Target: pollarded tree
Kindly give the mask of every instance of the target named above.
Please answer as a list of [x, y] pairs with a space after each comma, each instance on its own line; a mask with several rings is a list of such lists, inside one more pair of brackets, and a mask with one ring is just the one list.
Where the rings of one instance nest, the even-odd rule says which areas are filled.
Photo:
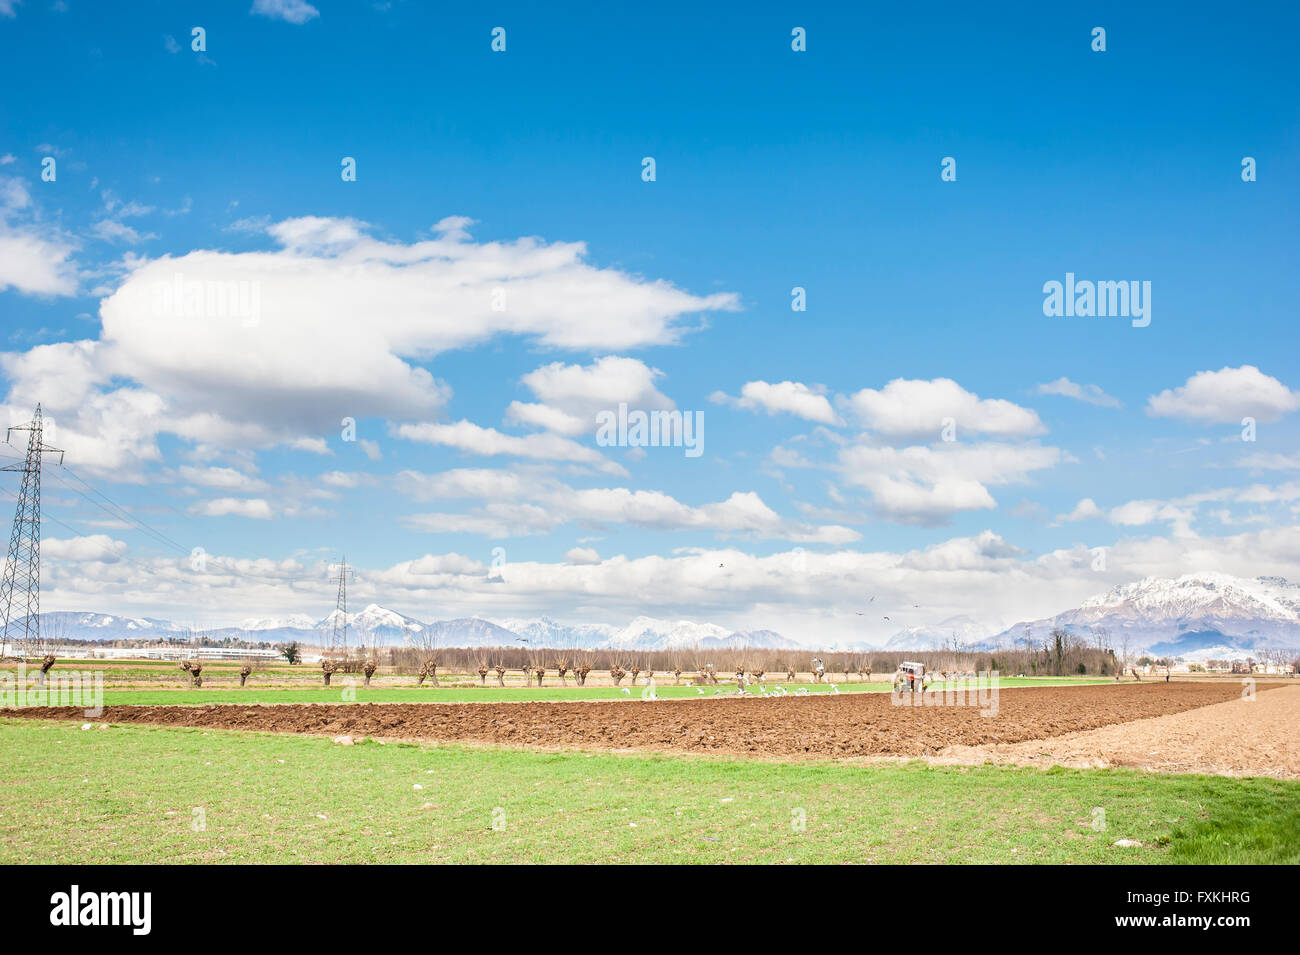
[[251, 675], [252, 669], [250, 665], [244, 664], [239, 671], [240, 683], [240, 688], [245, 687], [247, 679]]

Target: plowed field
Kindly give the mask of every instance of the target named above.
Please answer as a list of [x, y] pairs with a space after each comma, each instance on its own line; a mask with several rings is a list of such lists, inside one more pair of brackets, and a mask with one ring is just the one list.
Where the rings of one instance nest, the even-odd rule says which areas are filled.
[[[937, 753], [948, 746], [1014, 742], [1052, 737], [1239, 699], [1241, 686], [1225, 683], [1159, 683], [1004, 689], [998, 694], [996, 715], [984, 716], [978, 706], [894, 706], [888, 694], [867, 694], [771, 698], [552, 703], [224, 705], [194, 706], [109, 706], [97, 720], [118, 723], [141, 723], [282, 732], [462, 741], [556, 748], [625, 748], [831, 758], [886, 755], [917, 756]], [[26, 717], [86, 720], [81, 709], [41, 707], [8, 712]]]

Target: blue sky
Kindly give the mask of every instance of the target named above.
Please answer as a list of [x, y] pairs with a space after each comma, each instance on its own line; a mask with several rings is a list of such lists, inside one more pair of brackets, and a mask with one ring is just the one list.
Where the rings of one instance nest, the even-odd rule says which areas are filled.
[[[331, 608], [325, 563], [344, 550], [359, 567], [358, 594], [424, 619], [467, 614], [621, 621], [636, 613], [867, 639], [961, 614], [1010, 623], [1142, 576], [1209, 570], [1300, 575], [1295, 483], [1300, 376], [1295, 339], [1297, 96], [1294, 7], [1267, 4], [1247, 17], [1225, 3], [1132, 10], [1128, 4], [931, 5], [914, 9], [748, 5], [742, 17], [668, 3], [631, 17], [594, 6], [500, 5], [469, 17], [414, 3], [143, 4], [128, 13], [87, 2], [0, 2], [0, 231], [7, 415], [16, 423], [43, 401], [73, 470], [172, 541], [211, 556], [201, 574], [182, 553], [48, 480], [47, 608], [143, 613], [209, 622]], [[591, 428], [558, 432], [509, 411], [512, 402], [583, 417], [617, 402], [619, 381], [631, 403], [703, 413], [705, 450], [599, 448]], [[149, 314], [149, 289], [171, 273], [257, 283], [264, 307], [254, 328]], [[1043, 284], [1077, 278], [1151, 282], [1151, 320], [1043, 316]], [[503, 286], [537, 313], [495, 319], [426, 283], [475, 295]], [[856, 617], [857, 603], [877, 590], [900, 611], [889, 622]], [[533, 455], [485, 454], [487, 430], [524, 440]], [[497, 546], [505, 549], [505, 586], [482, 584]], [[345, 415], [368, 445], [340, 440]], [[341, 181], [341, 158], [356, 158], [356, 182]], [[942, 158], [956, 159], [957, 181], [940, 181]], [[807, 51], [791, 50], [792, 28], [807, 29]], [[1257, 418], [1256, 441], [1241, 441], [1244, 416]], [[807, 311], [791, 311], [793, 287], [806, 289]], [[41, 181], [43, 157], [55, 157], [57, 180]], [[940, 439], [940, 419], [952, 416], [957, 441]], [[506, 28], [506, 51], [490, 50], [495, 26]], [[1106, 28], [1106, 51], [1090, 49], [1095, 26]], [[206, 51], [190, 49], [194, 26], [206, 30]], [[1245, 156], [1256, 160], [1257, 181], [1242, 182]]]

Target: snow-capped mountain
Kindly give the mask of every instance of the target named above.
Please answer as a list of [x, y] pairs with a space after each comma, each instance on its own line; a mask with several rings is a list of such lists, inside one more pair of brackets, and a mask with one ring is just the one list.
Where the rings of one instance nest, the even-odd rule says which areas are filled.
[[631, 650], [667, 650], [697, 648], [704, 650], [741, 647], [800, 648], [800, 645], [770, 630], [738, 631], [733, 632], [715, 624], [704, 624], [684, 620], [668, 621], [642, 616], [610, 635], [604, 646], [610, 649]]
[[[793, 640], [771, 630], [733, 631], [713, 623], [639, 616], [622, 627], [605, 624], [563, 624], [550, 618], [489, 620], [472, 616], [428, 623], [375, 604], [348, 616], [349, 641], [399, 646], [432, 642], [445, 647], [521, 646], [626, 651], [712, 649], [739, 647], [860, 652], [930, 650], [951, 646], [954, 638], [964, 648], [983, 650], [1020, 644], [1027, 625], [1037, 641], [1046, 637], [1055, 626], [1091, 639], [1106, 630], [1112, 647], [1189, 659], [1236, 657], [1266, 649], [1300, 648], [1300, 586], [1275, 577], [1240, 578], [1220, 573], [1196, 573], [1174, 579], [1153, 577], [1111, 589], [1053, 617], [1019, 623], [1004, 629], [962, 615], [898, 631], [880, 648], [864, 642], [827, 646]], [[56, 639], [98, 640], [184, 637], [192, 628], [213, 639], [228, 637], [271, 642], [297, 641], [318, 645], [329, 640], [338, 611], [318, 621], [299, 613], [280, 618], [250, 618], [231, 628], [189, 627], [154, 618], [136, 618], [84, 612], [58, 612], [41, 615], [43, 628]]]
[[437, 621], [428, 625], [428, 637], [439, 646], [479, 647], [490, 646], [510, 646], [521, 645], [519, 634], [482, 618], [459, 618], [449, 620]]
[[997, 633], [1000, 628], [985, 624], [967, 615], [958, 615], [946, 619], [936, 624], [907, 627], [893, 634], [885, 643], [881, 649], [893, 651], [952, 649], [954, 642], [960, 647], [979, 646]]
[[252, 632], [257, 631], [287, 629], [311, 629], [315, 627], [317, 622], [314, 618], [304, 614], [292, 614], [282, 618], [271, 617], [259, 618], [249, 618], [237, 624], [235, 628]]
[[185, 627], [161, 619], [128, 617], [90, 612], [48, 612], [40, 615], [41, 626], [45, 633], [55, 639], [99, 640], [103, 639], [177, 636], [184, 633]]
[[[771, 630], [732, 631], [714, 624], [640, 617], [623, 627], [600, 624], [562, 624], [548, 617], [494, 621], [473, 617], [424, 622], [373, 603], [361, 611], [346, 615], [349, 644], [372, 643], [395, 646], [424, 645], [471, 647], [519, 646], [637, 651], [663, 649], [757, 647], [800, 649], [800, 645]], [[318, 621], [303, 614], [245, 619], [235, 626], [216, 628], [180, 626], [164, 620], [119, 617], [89, 613], [50, 613], [42, 615], [43, 626], [58, 634], [56, 639], [105, 640], [146, 637], [184, 637], [192, 630], [212, 639], [234, 638], [272, 642], [298, 641], [317, 645], [328, 642], [341, 615], [337, 609]]]
[[[370, 639], [378, 638], [376, 642], [383, 644], [403, 642], [424, 630], [426, 625], [415, 619], [375, 604], [371, 604], [359, 612], [346, 614], [346, 622], [349, 630]], [[331, 634], [344, 615], [336, 609], [314, 625], [314, 629], [326, 635]]]
[[497, 625], [513, 633], [519, 638], [526, 640], [530, 646], [547, 647], [595, 647], [604, 645], [618, 629], [604, 624], [587, 624], [567, 625], [559, 623], [548, 617], [541, 617], [533, 620], [507, 619], [496, 621]]
[[1221, 652], [1300, 647], [1300, 586], [1277, 577], [1241, 578], [1217, 572], [1202, 572], [1171, 578], [1149, 577], [1088, 599], [1078, 607], [1041, 620], [1018, 623], [995, 637], [992, 643], [1011, 644], [1021, 639], [1026, 625], [1039, 637], [1058, 626], [1077, 634], [1096, 635], [1099, 630], [1108, 632], [1112, 646], [1119, 647], [1126, 639], [1130, 650], [1143, 650], [1173, 656], [1205, 655], [1206, 651]]

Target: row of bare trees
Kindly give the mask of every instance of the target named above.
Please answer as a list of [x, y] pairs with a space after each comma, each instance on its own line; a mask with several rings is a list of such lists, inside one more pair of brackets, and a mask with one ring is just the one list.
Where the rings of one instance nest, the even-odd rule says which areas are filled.
[[[492, 680], [501, 684], [505, 672], [527, 672], [533, 681], [538, 668], [553, 674], [565, 683], [571, 675], [580, 685], [589, 671], [608, 671], [617, 683], [631, 675], [634, 680], [649, 673], [678, 683], [708, 672], [730, 676], [738, 672], [794, 680], [793, 674], [814, 672], [813, 653], [765, 648], [647, 651], [540, 649], [520, 647], [464, 648], [389, 647], [380, 649], [376, 659], [394, 672], [416, 675], [432, 661], [441, 673], [475, 674], [482, 684]], [[1054, 675], [1112, 675], [1117, 665], [1115, 653], [1063, 633], [1051, 636], [1040, 645], [976, 652], [963, 650], [839, 652], [817, 654], [825, 669], [826, 679], [844, 681], [864, 679], [873, 673], [889, 675], [905, 659], [925, 663], [928, 670], [957, 672], [997, 670], [1003, 674]]]

